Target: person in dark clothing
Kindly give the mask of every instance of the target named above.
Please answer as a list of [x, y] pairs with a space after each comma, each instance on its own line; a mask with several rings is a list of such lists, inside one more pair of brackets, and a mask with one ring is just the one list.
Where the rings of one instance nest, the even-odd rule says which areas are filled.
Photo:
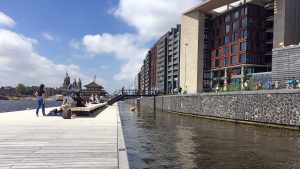
[[85, 103], [83, 99], [81, 97], [79, 91], [77, 94], [76, 92], [75, 99], [76, 103], [76, 107], [85, 107]]
[[35, 94], [37, 97], [37, 104], [36, 115], [39, 116], [38, 114], [39, 112], [40, 107], [42, 106], [42, 112], [44, 116], [45, 114], [45, 95], [44, 97], [45, 90], [44, 92], [45, 85], [43, 84], [41, 84]]
[[178, 93], [181, 94], [182, 90], [182, 89], [183, 88], [179, 87]]

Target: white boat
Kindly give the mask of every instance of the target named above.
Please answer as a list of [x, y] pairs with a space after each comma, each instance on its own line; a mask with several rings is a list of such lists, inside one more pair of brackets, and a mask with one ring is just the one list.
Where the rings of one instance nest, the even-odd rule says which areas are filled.
[[58, 101], [62, 101], [63, 99], [63, 95], [58, 94], [56, 95], [55, 96], [55, 100]]

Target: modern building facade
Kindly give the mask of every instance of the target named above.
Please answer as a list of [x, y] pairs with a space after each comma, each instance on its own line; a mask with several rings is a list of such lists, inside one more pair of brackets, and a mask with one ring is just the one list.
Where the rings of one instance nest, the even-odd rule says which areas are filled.
[[162, 91], [166, 91], [167, 87], [167, 82], [166, 84], [167, 78], [167, 53], [168, 35], [170, 33], [167, 33], [161, 37], [157, 44], [157, 63], [156, 67], [157, 67], [156, 73], [157, 85], [158, 90]]
[[145, 68], [144, 70], [144, 64], [143, 64], [140, 71], [140, 91], [143, 92], [145, 91], [145, 70], [144, 72]]
[[151, 75], [150, 77], [151, 73], [151, 51], [148, 51], [145, 59], [144, 60], [144, 73], [145, 71], [144, 77], [145, 83], [144, 81], [145, 85], [144, 83], [145, 87], [145, 91], [149, 91], [151, 89], [150, 84], [151, 86]]
[[294, 78], [299, 81], [300, 77], [300, 43], [299, 41], [299, 45], [290, 46], [281, 48], [274, 48], [273, 51], [272, 72], [272, 81], [279, 81], [285, 87], [286, 83]]
[[150, 78], [150, 86], [151, 90], [155, 90], [157, 87], [156, 75], [157, 71], [157, 44], [153, 44], [155, 45], [150, 49], [151, 55], [151, 63]]
[[179, 70], [180, 50], [180, 25], [177, 25], [176, 28], [172, 28], [170, 32], [168, 34], [167, 41], [168, 39], [167, 52], [167, 92], [169, 93], [173, 93], [174, 91], [174, 89], [178, 89], [179, 87]]
[[[296, 44], [300, 40], [299, 35], [300, 31], [299, 26], [299, 1], [295, 0], [208, 0], [202, 4], [193, 8], [182, 15], [181, 26], [181, 48], [180, 52], [181, 56], [180, 63], [180, 86], [189, 93], [195, 93], [210, 90], [213, 86], [213, 80], [220, 71], [224, 78], [227, 74], [227, 70], [231, 69], [234, 84], [235, 83], [242, 83], [243, 72], [245, 68], [251, 73], [258, 73], [271, 71], [272, 59], [272, 48], [282, 42], [285, 44]], [[294, 21], [291, 25], [292, 20]]]

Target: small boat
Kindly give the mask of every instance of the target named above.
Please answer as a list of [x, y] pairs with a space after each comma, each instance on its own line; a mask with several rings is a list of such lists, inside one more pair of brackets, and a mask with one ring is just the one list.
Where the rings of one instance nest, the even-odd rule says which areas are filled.
[[55, 100], [58, 101], [63, 101], [63, 95], [58, 94], [56, 95], [55, 96]]

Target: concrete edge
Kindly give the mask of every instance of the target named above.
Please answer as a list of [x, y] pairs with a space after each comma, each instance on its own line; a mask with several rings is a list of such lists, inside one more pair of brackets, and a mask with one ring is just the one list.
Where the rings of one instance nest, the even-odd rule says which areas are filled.
[[[182, 115], [195, 117], [200, 118], [202, 118], [212, 120], [216, 120], [229, 122], [236, 123], [245, 124], [261, 126], [276, 128], [292, 130], [296, 130], [300, 131], [300, 126], [292, 126], [276, 124], [269, 123], [257, 122], [252, 121], [238, 120], [224, 118], [218, 117], [207, 116], [201, 115], [192, 114], [188, 113], [178, 112], [171, 111], [158, 108], [155, 109], [158, 110], [165, 112]], [[153, 108], [146, 106], [144, 106], [152, 109], [154, 109]]]
[[117, 146], [118, 156], [118, 168], [121, 169], [130, 169], [129, 164], [127, 153], [124, 137], [123, 133], [121, 120], [119, 112], [118, 103], [115, 103], [114, 106], [117, 106], [117, 131], [118, 131], [117, 135], [118, 142]]
[[191, 94], [173, 95], [168, 95], [156, 96], [159, 97], [181, 97], [202, 96], [218, 96], [235, 95], [245, 95], [262, 94], [298, 94], [300, 93], [300, 89], [281, 89], [277, 90], [266, 90], [248, 91], [242, 91], [226, 92], [222, 92], [214, 93], [216, 92], [206, 93], [197, 93]]

